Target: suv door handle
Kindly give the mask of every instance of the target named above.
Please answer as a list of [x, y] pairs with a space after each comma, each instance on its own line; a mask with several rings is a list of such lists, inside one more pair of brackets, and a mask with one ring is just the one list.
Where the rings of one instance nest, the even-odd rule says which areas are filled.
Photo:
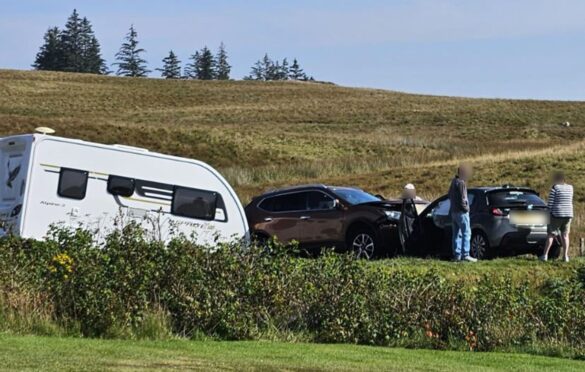
[[273, 220], [272, 217], [268, 217], [264, 218], [265, 223], [266, 222], [269, 222]]
[[301, 216], [300, 219], [303, 220], [307, 220], [311, 218], [310, 216]]

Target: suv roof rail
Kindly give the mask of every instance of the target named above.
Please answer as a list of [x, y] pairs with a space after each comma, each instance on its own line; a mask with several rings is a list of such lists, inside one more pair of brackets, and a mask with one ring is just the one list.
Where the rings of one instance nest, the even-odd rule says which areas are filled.
[[319, 188], [323, 189], [328, 188], [326, 185], [322, 184], [305, 184], [301, 185], [298, 185], [288, 186], [277, 188], [270, 188], [265, 191], [265, 195], [267, 193], [271, 193], [287, 191], [292, 191], [300, 189], [311, 188]]

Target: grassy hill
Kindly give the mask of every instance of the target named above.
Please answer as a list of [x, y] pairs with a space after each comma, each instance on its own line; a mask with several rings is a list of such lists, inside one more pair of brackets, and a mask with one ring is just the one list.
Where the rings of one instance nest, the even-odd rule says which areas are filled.
[[[274, 186], [311, 182], [354, 185], [389, 196], [396, 196], [405, 182], [414, 182], [423, 196], [432, 198], [444, 192], [456, 166], [461, 161], [470, 161], [478, 169], [473, 185], [511, 183], [531, 186], [546, 194], [550, 170], [559, 167], [566, 170], [575, 186], [579, 212], [574, 225], [578, 234], [585, 232], [582, 220], [585, 197], [585, 180], [581, 177], [585, 169], [585, 102], [564, 102], [472, 99], [416, 95], [380, 90], [347, 88], [324, 84], [285, 82], [233, 82], [169, 81], [154, 79], [133, 79], [73, 74], [0, 70], [0, 135], [26, 133], [41, 125], [55, 128], [60, 135], [108, 143], [124, 143], [166, 153], [201, 159], [219, 168], [235, 187], [244, 203], [253, 195]], [[561, 126], [566, 121], [571, 123], [570, 127]]]

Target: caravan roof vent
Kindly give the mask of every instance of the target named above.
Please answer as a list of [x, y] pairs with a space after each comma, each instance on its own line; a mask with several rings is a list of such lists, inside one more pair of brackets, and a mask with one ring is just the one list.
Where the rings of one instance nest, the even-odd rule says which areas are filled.
[[129, 150], [133, 151], [144, 152], [149, 152], [149, 150], [144, 148], [137, 147], [125, 145], [118, 144], [114, 144], [113, 147], [121, 149]]
[[55, 130], [51, 128], [47, 127], [37, 127], [36, 129], [35, 127], [35, 132], [46, 135], [50, 134], [54, 134], [55, 132]]

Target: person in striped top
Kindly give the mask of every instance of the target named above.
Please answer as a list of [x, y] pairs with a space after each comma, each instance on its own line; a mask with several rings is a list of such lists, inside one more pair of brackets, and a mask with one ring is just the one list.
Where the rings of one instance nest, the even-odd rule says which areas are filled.
[[562, 172], [556, 172], [553, 176], [553, 185], [550, 191], [548, 201], [548, 206], [550, 214], [550, 219], [548, 227], [548, 238], [546, 242], [544, 252], [540, 259], [547, 262], [549, 251], [552, 245], [553, 241], [555, 235], [560, 235], [560, 238], [563, 250], [563, 258], [565, 262], [569, 262], [569, 240], [570, 226], [573, 215], [573, 186], [566, 183], [565, 177]]

